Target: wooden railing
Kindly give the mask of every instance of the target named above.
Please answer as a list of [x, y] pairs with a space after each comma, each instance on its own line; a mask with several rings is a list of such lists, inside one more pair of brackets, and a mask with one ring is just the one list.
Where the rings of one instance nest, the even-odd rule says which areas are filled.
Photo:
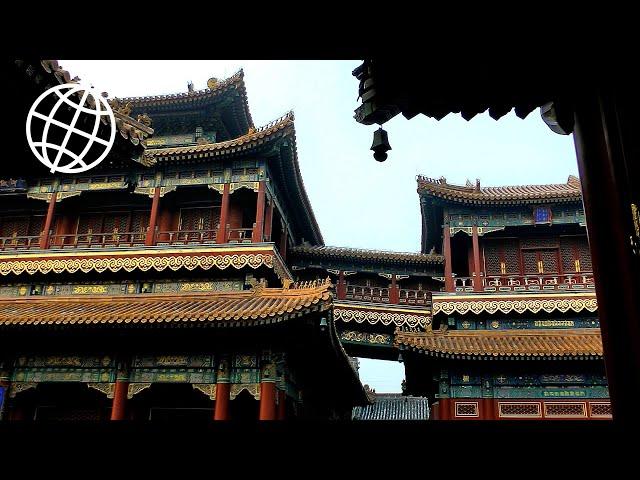
[[0, 250], [30, 249], [39, 248], [39, 243], [42, 236], [12, 236], [10, 237], [0, 237]]
[[483, 287], [484, 291], [498, 292], [507, 291], [541, 291], [558, 290], [562, 291], [584, 289], [595, 289], [593, 275], [590, 271], [582, 273], [549, 274], [527, 275], [510, 275], [490, 276], [484, 277]]
[[399, 303], [402, 304], [416, 305], [431, 306], [431, 292], [427, 290], [405, 289], [401, 288], [399, 292]]
[[253, 228], [227, 228], [227, 243], [248, 243], [252, 242]]
[[141, 232], [114, 232], [104, 233], [73, 234], [67, 234], [51, 235], [49, 238], [49, 248], [76, 248], [125, 247], [144, 245], [146, 234]]
[[390, 303], [389, 294], [389, 288], [357, 285], [348, 285], [346, 287], [346, 293], [345, 298], [347, 299], [373, 302]]
[[177, 231], [157, 231], [155, 236], [156, 244], [160, 245], [189, 244], [193, 244], [216, 243], [217, 230], [179, 230]]

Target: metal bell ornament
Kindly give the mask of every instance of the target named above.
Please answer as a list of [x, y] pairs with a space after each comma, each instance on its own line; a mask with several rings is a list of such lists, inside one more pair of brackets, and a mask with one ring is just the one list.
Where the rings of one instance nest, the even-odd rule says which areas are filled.
[[387, 159], [387, 151], [391, 150], [391, 147], [389, 143], [388, 138], [387, 132], [380, 127], [379, 129], [374, 132], [373, 143], [370, 149], [374, 151], [374, 159], [377, 161], [382, 162]]

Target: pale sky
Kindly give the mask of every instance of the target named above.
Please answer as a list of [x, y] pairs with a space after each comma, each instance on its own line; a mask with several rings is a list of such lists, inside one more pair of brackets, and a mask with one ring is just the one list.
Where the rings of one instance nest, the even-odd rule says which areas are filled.
[[[306, 189], [326, 244], [331, 245], [403, 251], [420, 251], [421, 222], [415, 175], [422, 174], [437, 178], [445, 175], [448, 182], [461, 184], [479, 177], [483, 186], [555, 183], [565, 183], [569, 174], [578, 175], [572, 137], [553, 134], [543, 122], [537, 109], [522, 121], [511, 112], [496, 123], [486, 112], [467, 122], [455, 113], [438, 121], [420, 115], [409, 121], [399, 115], [385, 125], [392, 149], [386, 162], [380, 164], [374, 160], [370, 148], [376, 126], [363, 126], [353, 119], [354, 109], [358, 107], [358, 82], [350, 73], [362, 61], [103, 61], [60, 60], [62, 67], [112, 97], [153, 95], [186, 92], [188, 81], [193, 81], [196, 90], [204, 89], [209, 77], [225, 79], [243, 67], [250, 110], [256, 126], [264, 125], [290, 110], [294, 111], [299, 162]], [[402, 364], [361, 359], [360, 378], [379, 392], [399, 392], [404, 373]]]

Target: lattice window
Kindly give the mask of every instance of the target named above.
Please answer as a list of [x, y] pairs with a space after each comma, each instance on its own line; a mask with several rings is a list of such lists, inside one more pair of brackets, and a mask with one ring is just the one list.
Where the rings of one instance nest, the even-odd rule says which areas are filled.
[[488, 241], [490, 242], [486, 242], [484, 249], [485, 261], [485, 267], [488, 275], [501, 275], [501, 270], [500, 249], [498, 243], [493, 241]]
[[3, 237], [14, 237], [25, 236], [28, 234], [29, 222], [29, 217], [14, 217], [12, 218], [8, 218], [3, 220], [2, 224], [1, 235]]
[[503, 261], [505, 265], [505, 273], [519, 273], [520, 271], [519, 256], [518, 241], [514, 239], [504, 241], [504, 257]]
[[576, 272], [576, 240], [572, 238], [561, 238], [561, 258], [564, 272]]
[[119, 242], [125, 238], [120, 234], [127, 232], [129, 215], [125, 213], [113, 213], [105, 215], [103, 226], [103, 232], [106, 233], [113, 234], [105, 237], [105, 241], [110, 242]]
[[98, 214], [94, 214], [92, 215], [84, 215], [80, 217], [78, 225], [77, 233], [83, 236], [82, 240], [85, 240], [84, 235], [94, 234], [98, 233], [102, 231], [102, 226], [103, 216]]
[[534, 239], [525, 238], [521, 240], [521, 248], [557, 248], [559, 245], [559, 238], [547, 237], [549, 238], [532, 238]]
[[611, 417], [612, 413], [611, 404], [609, 403], [594, 403], [590, 403], [591, 417]]
[[182, 239], [199, 240], [202, 233], [216, 231], [219, 225], [219, 209], [214, 209], [210, 207], [205, 208], [198, 208], [182, 209], [179, 226], [179, 231], [192, 232], [180, 237]]
[[523, 251], [522, 254], [524, 269], [524, 273], [530, 274], [534, 274], [539, 273], [537, 251]]
[[545, 416], [550, 417], [556, 416], [557, 417], [586, 417], [586, 403], [545, 403]]
[[150, 212], [133, 212], [132, 216], [131, 225], [131, 231], [133, 234], [133, 241], [144, 241], [145, 239], [147, 229], [149, 220]]
[[499, 402], [499, 416], [502, 417], [525, 418], [540, 417], [542, 416], [540, 403], [513, 403]]
[[478, 406], [478, 402], [455, 402], [455, 417], [479, 417]]
[[593, 270], [590, 252], [588, 242], [586, 238], [582, 238], [577, 241], [577, 246], [580, 263], [581, 271], [584, 272], [592, 272]]
[[554, 250], [543, 250], [539, 252], [540, 259], [543, 269], [543, 273], [556, 273], [559, 271], [558, 266], [558, 254], [557, 250], [553, 249]]

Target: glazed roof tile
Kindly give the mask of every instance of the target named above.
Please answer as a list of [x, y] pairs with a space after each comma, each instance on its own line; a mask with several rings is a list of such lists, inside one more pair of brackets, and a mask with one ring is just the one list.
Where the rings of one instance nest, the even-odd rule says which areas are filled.
[[294, 247], [292, 253], [302, 256], [331, 258], [344, 259], [356, 259], [373, 260], [389, 262], [424, 263], [439, 264], [444, 263], [444, 256], [435, 254], [427, 254], [412, 252], [397, 252], [380, 250], [327, 246], [316, 246], [305, 244]]
[[566, 184], [527, 185], [488, 187], [480, 187], [479, 183], [475, 186], [470, 185], [464, 186], [448, 184], [445, 178], [435, 179], [418, 175], [418, 190], [419, 194], [434, 196], [448, 201], [477, 204], [492, 204], [501, 203], [505, 204], [532, 203], [543, 201], [560, 202], [581, 201], [581, 188], [579, 179], [571, 174]]
[[468, 356], [490, 358], [518, 357], [523, 358], [542, 358], [570, 356], [575, 357], [602, 357], [603, 351], [600, 330], [596, 328], [582, 328], [580, 329], [569, 329], [503, 330], [463, 330], [429, 331], [420, 333], [398, 332], [395, 339], [396, 344], [430, 353], [435, 356], [464, 357]]
[[415, 420], [428, 420], [429, 414], [428, 399], [424, 397], [403, 396], [400, 394], [374, 394], [374, 402], [370, 405], [354, 407], [352, 415], [353, 420], [358, 420], [371, 421], [375, 420], [392, 421]]
[[252, 290], [242, 291], [196, 293], [176, 295], [172, 294], [156, 294], [108, 296], [104, 295], [34, 297], [14, 299], [0, 298], [0, 325], [9, 326], [27, 325], [98, 324], [208, 323], [219, 326], [237, 326], [278, 322], [317, 310], [326, 310], [331, 304], [330, 282], [309, 283], [300, 288], [263, 288], [259, 285]]

